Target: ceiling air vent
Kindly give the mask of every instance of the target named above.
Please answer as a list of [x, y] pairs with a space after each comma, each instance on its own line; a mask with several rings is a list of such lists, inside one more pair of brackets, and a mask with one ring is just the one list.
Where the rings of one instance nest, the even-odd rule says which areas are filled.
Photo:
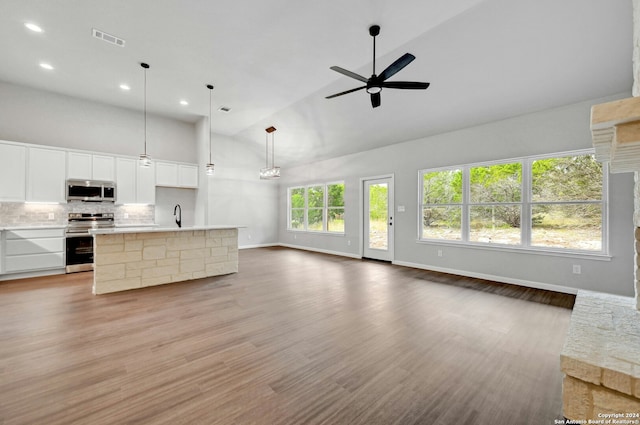
[[123, 47], [125, 46], [125, 40], [96, 29], [94, 27], [93, 32], [93, 36], [104, 41], [118, 46]]
[[218, 111], [225, 113], [227, 113], [231, 111], [231, 108], [223, 106], [218, 109]]

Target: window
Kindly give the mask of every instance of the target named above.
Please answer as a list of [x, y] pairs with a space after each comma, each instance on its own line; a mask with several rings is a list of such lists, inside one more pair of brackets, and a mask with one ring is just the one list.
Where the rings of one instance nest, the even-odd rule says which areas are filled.
[[469, 217], [469, 240], [475, 242], [481, 242], [517, 245], [521, 244], [521, 223], [522, 163], [507, 163], [491, 165], [471, 167], [469, 172], [470, 178]]
[[330, 232], [344, 233], [344, 183], [327, 184], [327, 210], [328, 214], [327, 227], [327, 231]]
[[308, 219], [307, 224], [307, 230], [312, 231], [324, 231], [324, 186], [311, 186], [307, 188], [307, 215]]
[[433, 170], [421, 170], [420, 175], [421, 213], [420, 240], [454, 241], [473, 244], [489, 244], [511, 247], [539, 249], [602, 252], [606, 251], [605, 237], [606, 203], [606, 171], [590, 152], [583, 151], [565, 154], [482, 164], [476, 164]]
[[462, 230], [462, 169], [457, 169], [427, 172], [422, 173], [422, 239], [462, 240]]
[[603, 204], [602, 200], [603, 176], [602, 164], [597, 162], [593, 155], [584, 155], [534, 160], [532, 164], [531, 245], [536, 246], [562, 248], [569, 248], [598, 251], [602, 250], [602, 242]]
[[305, 189], [302, 187], [298, 188], [293, 188], [289, 189], [289, 201], [290, 211], [289, 224], [289, 228], [295, 230], [304, 230], [305, 224]]
[[293, 187], [288, 189], [289, 211], [288, 230], [294, 230], [316, 232], [344, 233], [344, 182], [336, 182], [334, 183], [309, 185], [305, 187]]

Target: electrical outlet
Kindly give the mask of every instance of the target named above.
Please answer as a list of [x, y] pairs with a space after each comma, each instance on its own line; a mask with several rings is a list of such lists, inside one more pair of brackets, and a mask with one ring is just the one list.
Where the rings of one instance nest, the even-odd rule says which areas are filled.
[[252, 237], [251, 234], [247, 234], [247, 238], [249, 241]]
[[443, 257], [443, 251], [442, 249], [438, 249], [437, 253], [438, 257]]
[[351, 242], [349, 239], [347, 242], [348, 247], [349, 246], [351, 246]]
[[55, 214], [53, 213], [48, 213], [48, 219], [50, 220], [54, 220], [55, 218]]
[[294, 234], [293, 237], [294, 235], [294, 240], [298, 239], [297, 238], [297, 235]]
[[124, 215], [124, 219], [128, 219], [129, 218], [129, 214], [125, 212]]
[[400, 205], [397, 207], [397, 211], [400, 212], [405, 212], [405, 207], [404, 205]]
[[573, 274], [581, 274], [581, 266], [579, 265], [573, 265]]

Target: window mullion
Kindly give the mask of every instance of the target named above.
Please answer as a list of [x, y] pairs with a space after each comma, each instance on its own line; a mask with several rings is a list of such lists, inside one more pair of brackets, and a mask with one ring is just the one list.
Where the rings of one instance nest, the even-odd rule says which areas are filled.
[[521, 211], [521, 241], [523, 247], [530, 247], [531, 243], [531, 227], [532, 221], [531, 222], [532, 183], [532, 159], [527, 159], [522, 162], [522, 194], [521, 198], [522, 202]]
[[324, 183], [323, 194], [323, 232], [327, 232], [328, 230], [328, 217], [329, 219], [328, 210], [328, 185]]
[[305, 194], [304, 201], [305, 199], [304, 212], [304, 230], [308, 232], [308, 198], [309, 186], [305, 186]]
[[465, 165], [462, 169], [462, 186], [463, 184], [462, 190], [463, 194], [462, 198], [461, 225], [461, 239], [464, 243], [469, 241], [470, 229], [469, 230], [470, 222], [470, 207], [469, 209], [470, 201], [470, 167]]

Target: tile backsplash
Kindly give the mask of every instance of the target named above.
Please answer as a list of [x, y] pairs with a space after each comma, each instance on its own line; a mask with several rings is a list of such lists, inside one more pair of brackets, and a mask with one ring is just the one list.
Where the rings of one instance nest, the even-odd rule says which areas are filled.
[[68, 214], [72, 212], [85, 213], [114, 213], [116, 225], [143, 224], [153, 224], [155, 216], [155, 207], [151, 205], [116, 205], [108, 203], [89, 203], [78, 201], [71, 201], [65, 204], [37, 204], [8, 202], [0, 203], [0, 227], [52, 225], [66, 225]]

